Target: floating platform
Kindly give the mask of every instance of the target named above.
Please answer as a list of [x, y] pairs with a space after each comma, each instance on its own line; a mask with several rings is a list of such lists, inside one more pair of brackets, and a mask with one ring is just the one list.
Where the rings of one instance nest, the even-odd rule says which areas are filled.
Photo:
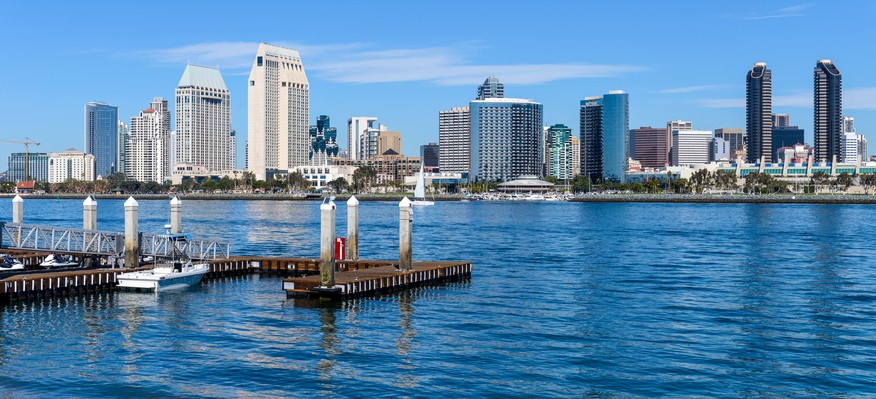
[[369, 295], [405, 289], [419, 285], [459, 280], [471, 276], [472, 266], [471, 262], [413, 262], [411, 271], [404, 271], [396, 269], [393, 262], [387, 261], [340, 261], [336, 269], [346, 269], [335, 274], [335, 287], [320, 287], [320, 275], [306, 277], [288, 278], [283, 281], [283, 288], [288, 296], [299, 297], [321, 298], [325, 297], [341, 299]]
[[[259, 275], [284, 277], [283, 288], [289, 296], [346, 298], [400, 290], [419, 285], [451, 281], [469, 277], [472, 269], [471, 262], [415, 262], [412, 266], [413, 270], [405, 272], [396, 269], [397, 261], [381, 260], [342, 260], [336, 262], [335, 287], [320, 290], [319, 259], [308, 258], [252, 257], [231, 257], [227, 259], [206, 261], [211, 270], [205, 275], [204, 280], [258, 273]], [[40, 269], [36, 267], [49, 253], [26, 251], [0, 250], [22, 260], [31, 269], [0, 273], [0, 301], [19, 301], [54, 296], [62, 296], [117, 289], [119, 273], [150, 269], [150, 264], [136, 269], [120, 268], [81, 267], [58, 269]], [[83, 258], [77, 254], [72, 254], [78, 261]]]

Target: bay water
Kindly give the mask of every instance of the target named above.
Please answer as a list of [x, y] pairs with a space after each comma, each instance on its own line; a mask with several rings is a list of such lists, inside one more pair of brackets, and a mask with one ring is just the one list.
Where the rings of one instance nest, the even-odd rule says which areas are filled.
[[[286, 299], [279, 278], [252, 276], [212, 280], [186, 290], [154, 294], [115, 291], [0, 305], [0, 398], [63, 397], [544, 397], [864, 397], [876, 395], [876, 242], [876, 205], [440, 202], [414, 210], [413, 260], [470, 260], [475, 267], [470, 280], [336, 303]], [[318, 257], [319, 203], [299, 201], [183, 201], [183, 226], [193, 237], [229, 241], [234, 255]], [[367, 259], [398, 259], [398, 210], [396, 202], [362, 202], [360, 206], [360, 257]], [[81, 200], [25, 200], [25, 223], [81, 228]], [[140, 201], [140, 230], [159, 234], [169, 217], [168, 201]], [[123, 199], [98, 200], [98, 229], [123, 231]], [[11, 200], [0, 199], [0, 220], [11, 221]], [[338, 203], [338, 236], [345, 235], [345, 205]]]

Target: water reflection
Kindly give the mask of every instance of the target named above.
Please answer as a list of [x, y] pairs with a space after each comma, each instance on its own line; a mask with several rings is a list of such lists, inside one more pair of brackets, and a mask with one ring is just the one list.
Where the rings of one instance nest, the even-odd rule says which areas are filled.
[[398, 301], [400, 328], [399, 336], [396, 340], [396, 353], [400, 359], [399, 371], [397, 375], [396, 385], [402, 388], [415, 388], [418, 384], [420, 379], [415, 375], [416, 367], [409, 355], [411, 351], [416, 333], [414, 327], [414, 312], [413, 303], [415, 294], [410, 290], [397, 293]]

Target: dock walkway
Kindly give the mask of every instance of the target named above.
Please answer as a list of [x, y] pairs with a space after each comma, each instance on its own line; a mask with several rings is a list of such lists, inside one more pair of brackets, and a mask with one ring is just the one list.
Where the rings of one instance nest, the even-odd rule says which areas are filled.
[[359, 267], [335, 274], [335, 288], [339, 288], [340, 292], [329, 292], [325, 290], [319, 290], [320, 284], [320, 276], [316, 275], [306, 277], [288, 278], [283, 281], [283, 288], [288, 296], [311, 297], [336, 297], [345, 298], [375, 294], [403, 289], [422, 284], [458, 280], [471, 275], [472, 267], [471, 262], [414, 262], [410, 271], [397, 270], [392, 263], [387, 261], [369, 261], [362, 264], [367, 267]]

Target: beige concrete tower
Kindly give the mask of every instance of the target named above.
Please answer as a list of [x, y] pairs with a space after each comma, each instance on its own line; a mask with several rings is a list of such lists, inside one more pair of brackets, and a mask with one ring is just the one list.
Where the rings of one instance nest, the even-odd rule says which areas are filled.
[[205, 167], [209, 171], [227, 171], [235, 168], [234, 162], [236, 147], [232, 134], [231, 121], [230, 93], [219, 70], [215, 68], [204, 67], [189, 64], [186, 68], [176, 89], [175, 118], [175, 162], [192, 164]]
[[248, 81], [248, 169], [260, 180], [266, 180], [270, 170], [286, 171], [300, 165], [306, 165], [308, 160], [309, 132], [309, 84], [298, 51], [262, 43], [260, 43]]

